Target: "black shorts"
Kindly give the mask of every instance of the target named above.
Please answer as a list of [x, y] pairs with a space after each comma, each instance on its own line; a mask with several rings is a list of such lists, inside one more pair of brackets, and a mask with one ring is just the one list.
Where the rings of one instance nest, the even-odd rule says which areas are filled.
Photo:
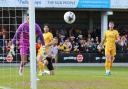
[[48, 70], [54, 70], [53, 64], [52, 61], [53, 59], [50, 57], [46, 57], [46, 59], [48, 62], [47, 66]]

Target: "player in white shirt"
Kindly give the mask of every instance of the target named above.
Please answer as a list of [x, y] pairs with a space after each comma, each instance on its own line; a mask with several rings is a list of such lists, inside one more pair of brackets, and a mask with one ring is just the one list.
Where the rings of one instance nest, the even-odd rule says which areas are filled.
[[58, 39], [55, 37], [53, 40], [53, 42], [49, 49], [49, 51], [48, 51], [46, 59], [45, 58], [44, 63], [47, 67], [50, 73], [50, 75], [54, 75], [54, 69], [52, 61], [57, 59], [56, 58], [56, 57], [58, 53], [58, 48], [57, 43], [58, 45]]

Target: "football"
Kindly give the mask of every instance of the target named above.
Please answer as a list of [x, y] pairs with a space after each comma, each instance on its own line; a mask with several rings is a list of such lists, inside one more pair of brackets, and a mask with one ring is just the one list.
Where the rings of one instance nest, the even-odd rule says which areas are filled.
[[75, 14], [74, 13], [74, 12], [69, 11], [65, 13], [64, 16], [64, 20], [66, 23], [71, 24], [75, 22], [76, 18]]

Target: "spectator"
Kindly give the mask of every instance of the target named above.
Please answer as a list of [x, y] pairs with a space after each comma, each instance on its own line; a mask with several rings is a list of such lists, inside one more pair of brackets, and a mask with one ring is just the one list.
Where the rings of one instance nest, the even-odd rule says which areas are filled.
[[70, 38], [71, 45], [72, 43], [72, 47], [71, 51], [74, 51], [75, 48], [75, 51], [78, 51], [76, 49], [76, 45], [75, 38], [76, 37], [72, 36]]
[[85, 50], [84, 39], [81, 39], [79, 45], [78, 49], [79, 49], [80, 52], [84, 52]]
[[61, 41], [58, 46], [58, 50], [62, 52], [64, 49], [63, 43]]
[[65, 44], [67, 46], [67, 50], [68, 48], [70, 52], [72, 49], [72, 45], [68, 37], [65, 41], [64, 46]]
[[96, 37], [95, 40], [96, 45], [99, 45], [100, 42], [98, 37]]
[[0, 26], [0, 48], [1, 52], [5, 51], [4, 52], [6, 51], [8, 42], [7, 43], [8, 33], [5, 26]]
[[127, 40], [125, 36], [122, 36], [121, 38], [121, 42], [120, 40], [119, 44], [121, 47], [121, 52], [125, 51], [127, 48]]

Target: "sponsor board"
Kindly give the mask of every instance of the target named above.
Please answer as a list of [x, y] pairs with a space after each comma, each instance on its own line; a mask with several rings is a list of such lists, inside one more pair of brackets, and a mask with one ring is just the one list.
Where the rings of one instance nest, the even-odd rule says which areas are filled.
[[[110, 0], [35, 0], [35, 7], [40, 8], [110, 8]], [[28, 7], [28, 1], [30, 0], [0, 0], [0, 7]]]

